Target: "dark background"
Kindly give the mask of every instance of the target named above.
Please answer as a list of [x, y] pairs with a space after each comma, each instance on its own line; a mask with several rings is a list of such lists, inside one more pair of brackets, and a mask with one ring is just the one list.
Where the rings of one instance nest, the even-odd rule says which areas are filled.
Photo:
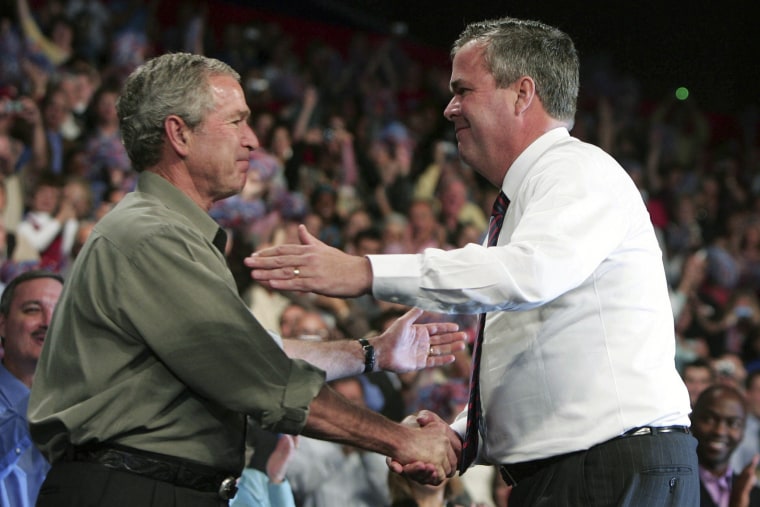
[[560, 28], [574, 39], [583, 63], [590, 59], [606, 58], [619, 74], [633, 76], [640, 84], [645, 98], [659, 100], [679, 86], [687, 86], [692, 99], [708, 110], [724, 113], [737, 113], [750, 104], [759, 104], [757, 86], [760, 81], [760, 23], [755, 13], [759, 9], [749, 1], [599, 1], [488, 1], [450, 2], [438, 0], [371, 0], [357, 1], [335, 0], [266, 0], [253, 3], [240, 1], [236, 3], [294, 16], [381, 33], [388, 33], [391, 23], [402, 20], [408, 27], [407, 39], [446, 51], [463, 27], [469, 22], [506, 15], [539, 20]]

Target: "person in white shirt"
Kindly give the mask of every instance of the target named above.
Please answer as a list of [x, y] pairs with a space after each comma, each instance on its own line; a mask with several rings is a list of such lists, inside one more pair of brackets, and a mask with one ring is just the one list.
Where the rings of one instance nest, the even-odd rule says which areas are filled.
[[[287, 468], [286, 476], [292, 487], [296, 502], [301, 507], [331, 507], [336, 506], [369, 507], [390, 504], [390, 496], [387, 482], [388, 470], [385, 456], [340, 443], [323, 441], [301, 436], [297, 448]], [[354, 404], [366, 407], [362, 383], [357, 376], [330, 381], [330, 386]]]
[[48, 174], [40, 178], [36, 185], [31, 201], [30, 209], [18, 227], [17, 235], [29, 243], [39, 254], [40, 259], [39, 268], [59, 272], [65, 267], [72, 249], [78, 226], [74, 208], [68, 200], [64, 198], [62, 191], [62, 181], [56, 175]]
[[[469, 417], [480, 432], [475, 463], [498, 465], [505, 480], [513, 486], [509, 507], [542, 505], [563, 506], [697, 506], [699, 502], [696, 443], [689, 430], [690, 397], [675, 367], [674, 324], [660, 248], [640, 193], [623, 168], [603, 150], [570, 137], [578, 91], [579, 62], [573, 43], [565, 33], [539, 22], [505, 18], [469, 24], [454, 44], [450, 87], [454, 95], [443, 113], [454, 125], [461, 159], [507, 196], [509, 203], [500, 232], [493, 232], [495, 246], [471, 244], [449, 251], [430, 249], [415, 255], [350, 256], [316, 241], [302, 225], [299, 231], [301, 245], [283, 245], [255, 253], [245, 260], [255, 279], [275, 289], [309, 291], [347, 298], [370, 292], [377, 298], [450, 313], [487, 313], [479, 362], [471, 394], [479, 394], [481, 412]], [[463, 455], [468, 444], [465, 409], [451, 426], [463, 439]], [[420, 470], [391, 463], [393, 470], [415, 476]], [[436, 418], [428, 414], [415, 420], [424, 426]], [[470, 465], [463, 457], [460, 470]]]

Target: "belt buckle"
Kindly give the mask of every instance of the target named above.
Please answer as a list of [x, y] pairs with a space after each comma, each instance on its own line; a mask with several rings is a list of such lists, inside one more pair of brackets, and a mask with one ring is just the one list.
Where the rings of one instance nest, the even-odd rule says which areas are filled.
[[221, 483], [219, 487], [218, 492], [219, 497], [223, 500], [231, 500], [235, 495], [237, 491], [237, 479], [231, 476], [224, 479]]

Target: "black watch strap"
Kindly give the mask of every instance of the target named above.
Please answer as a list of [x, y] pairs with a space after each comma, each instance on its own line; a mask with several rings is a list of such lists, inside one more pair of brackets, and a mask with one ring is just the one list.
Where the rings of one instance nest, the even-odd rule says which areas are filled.
[[375, 362], [375, 352], [374, 347], [370, 344], [368, 340], [364, 338], [357, 339], [362, 346], [364, 351], [365, 357], [365, 364], [364, 373], [372, 372], [374, 370]]

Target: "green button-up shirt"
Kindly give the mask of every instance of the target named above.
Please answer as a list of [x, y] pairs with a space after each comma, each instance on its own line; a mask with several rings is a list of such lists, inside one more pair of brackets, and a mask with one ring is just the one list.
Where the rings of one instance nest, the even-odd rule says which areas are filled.
[[304, 428], [309, 404], [324, 384], [324, 372], [302, 361], [289, 359], [268, 332], [262, 328], [240, 297], [223, 255], [213, 242], [220, 228], [206, 213], [170, 182], [149, 171], [140, 175], [137, 188], [99, 222], [74, 264], [55, 312], [35, 375], [28, 412], [33, 439], [52, 462], [60, 457], [68, 445], [108, 442], [170, 455], [233, 471], [243, 467], [245, 415], [250, 415], [266, 429], [295, 434]]

